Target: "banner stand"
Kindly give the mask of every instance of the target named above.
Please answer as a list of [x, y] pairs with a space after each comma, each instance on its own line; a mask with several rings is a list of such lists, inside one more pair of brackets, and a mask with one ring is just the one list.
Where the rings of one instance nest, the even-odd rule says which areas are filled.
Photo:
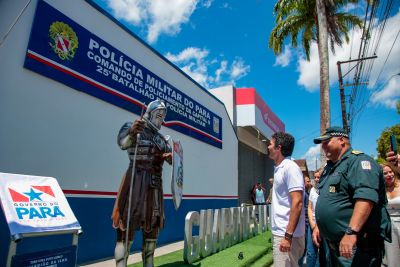
[[[6, 219], [10, 232], [10, 240], [6, 266], [9, 267], [32, 267], [43, 266], [72, 267], [76, 266], [78, 245], [78, 237], [83, 233], [82, 229], [73, 212], [63, 192], [56, 179], [52, 177], [47, 177], [28, 175], [5, 173], [0, 173], [0, 203]], [[17, 253], [18, 243], [27, 238], [41, 238], [47, 236], [67, 235], [72, 235], [72, 240], [71, 244], [60, 246], [45, 242], [34, 243], [33, 249], [23, 247], [21, 253]], [[57, 244], [59, 240], [55, 237]], [[3, 259], [0, 265], [4, 264]], [[26, 245], [30, 245], [30, 240]]]
[[[72, 246], [78, 247], [78, 239], [81, 234], [84, 232], [80, 229], [76, 230], [77, 229], [69, 229], [67, 230], [63, 230], [38, 233], [40, 232], [33, 233], [15, 234], [11, 236], [8, 253], [6, 267], [11, 267], [12, 262], [12, 258], [16, 255], [17, 247], [18, 243], [20, 242], [25, 238], [36, 237], [40, 237], [52, 235], [72, 234]], [[77, 254], [77, 249], [76, 252]]]

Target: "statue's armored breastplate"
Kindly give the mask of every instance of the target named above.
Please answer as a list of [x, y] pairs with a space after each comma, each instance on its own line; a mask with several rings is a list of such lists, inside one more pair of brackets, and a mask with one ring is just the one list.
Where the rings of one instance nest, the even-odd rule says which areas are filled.
[[[152, 131], [146, 128], [144, 132], [140, 136], [136, 154], [136, 164], [137, 168], [146, 169], [161, 169], [164, 161], [162, 157], [163, 153], [168, 152], [168, 145], [165, 140], [160, 134], [152, 132]], [[129, 156], [130, 160], [133, 161], [135, 157], [135, 149], [136, 143], [133, 143], [133, 145], [127, 149]]]

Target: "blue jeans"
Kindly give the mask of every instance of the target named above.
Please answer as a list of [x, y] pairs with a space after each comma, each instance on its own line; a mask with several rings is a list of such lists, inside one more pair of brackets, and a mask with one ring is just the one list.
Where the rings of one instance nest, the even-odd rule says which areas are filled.
[[298, 262], [299, 267], [300, 266], [303, 266], [304, 260], [304, 259], [306, 256], [308, 240], [309, 239], [308, 234], [308, 230], [310, 226], [309, 225], [308, 221], [306, 221], [305, 226], [305, 236], [304, 234], [305, 240], [305, 247], [301, 257]]
[[307, 239], [306, 250], [307, 248], [306, 255], [306, 259], [307, 267], [318, 267], [321, 265], [319, 264], [318, 247], [313, 243], [312, 236], [312, 231], [310, 225], [307, 229]]

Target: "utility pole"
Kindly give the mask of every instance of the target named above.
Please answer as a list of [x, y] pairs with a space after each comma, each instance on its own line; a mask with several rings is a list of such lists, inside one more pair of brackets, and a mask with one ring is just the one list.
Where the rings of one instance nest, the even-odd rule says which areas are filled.
[[341, 68], [340, 64], [344, 62], [339, 61], [337, 62], [338, 72], [339, 86], [340, 98], [342, 117], [342, 122], [344, 130], [348, 133], [348, 127], [346, 114], [345, 101], [344, 91], [343, 80], [342, 75]]
[[[362, 61], [364, 60], [377, 58], [377, 56], [371, 56], [373, 57], [368, 57], [351, 60], [345, 61], [337, 61], [338, 73], [339, 86], [340, 96], [341, 109], [342, 117], [342, 121], [344, 130], [349, 134], [350, 130], [348, 126], [347, 116], [346, 115], [345, 98], [344, 91], [343, 78], [352, 70]], [[345, 63], [349, 63], [352, 62], [359, 62], [349, 70], [346, 74], [342, 76], [341, 67], [340, 63], [341, 64]], [[358, 84], [354, 84], [355, 86]]]

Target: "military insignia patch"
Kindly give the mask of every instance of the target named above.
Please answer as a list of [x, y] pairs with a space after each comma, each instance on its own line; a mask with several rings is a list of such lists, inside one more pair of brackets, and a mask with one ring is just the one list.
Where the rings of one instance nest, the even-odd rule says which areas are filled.
[[332, 193], [336, 193], [336, 187], [334, 186], [330, 186], [329, 188], [329, 192]]
[[368, 161], [361, 161], [361, 163], [362, 169], [367, 170], [371, 170], [371, 163]]

